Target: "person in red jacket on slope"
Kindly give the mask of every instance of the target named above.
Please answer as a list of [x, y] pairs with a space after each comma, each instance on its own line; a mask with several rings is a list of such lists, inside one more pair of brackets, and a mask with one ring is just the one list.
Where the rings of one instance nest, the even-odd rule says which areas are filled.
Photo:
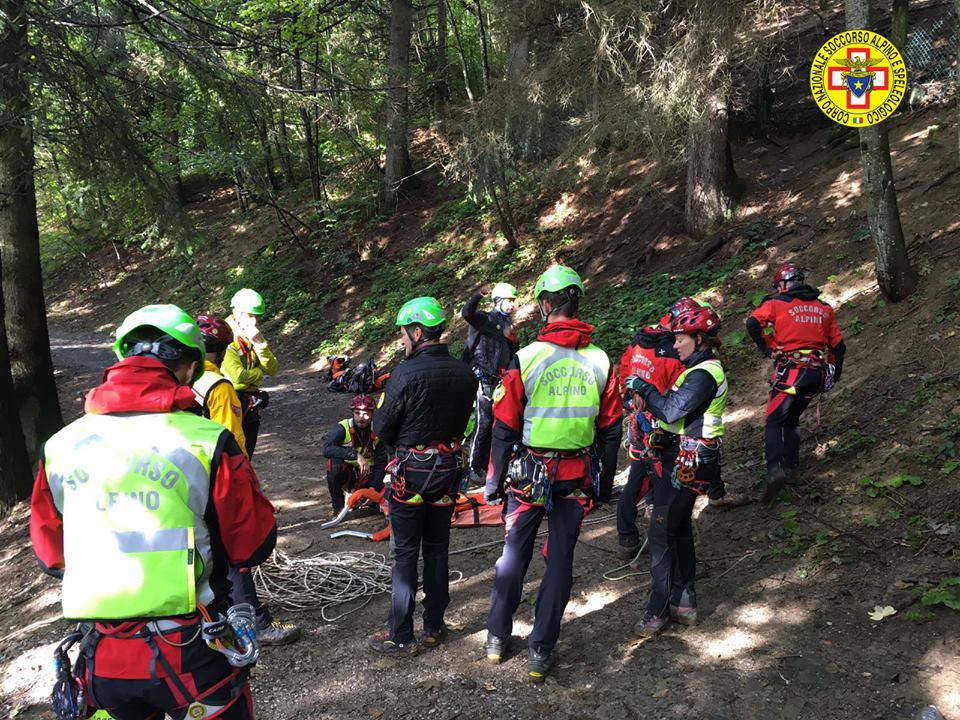
[[[746, 321], [746, 329], [762, 353], [775, 360], [766, 410], [764, 435], [767, 477], [762, 502], [769, 503], [774, 499], [784, 484], [797, 470], [799, 465], [800, 417], [816, 395], [831, 388], [840, 380], [846, 349], [833, 307], [819, 299], [821, 291], [805, 283], [805, 272], [794, 263], [784, 263], [773, 276], [778, 293], [768, 296]], [[769, 335], [764, 332], [766, 327], [772, 331]]]

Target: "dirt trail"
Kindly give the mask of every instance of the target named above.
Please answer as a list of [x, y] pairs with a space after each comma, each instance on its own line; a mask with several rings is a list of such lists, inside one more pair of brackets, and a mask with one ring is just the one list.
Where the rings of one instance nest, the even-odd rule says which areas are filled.
[[[481, 660], [485, 615], [498, 546], [455, 555], [450, 567], [464, 575], [453, 587], [448, 621], [464, 624], [444, 647], [403, 663], [377, 657], [366, 648], [366, 637], [385, 621], [388, 598], [380, 595], [363, 610], [330, 625], [314, 613], [277, 613], [303, 625], [304, 637], [297, 645], [267, 650], [253, 678], [260, 719], [273, 720], [332, 718], [603, 718], [820, 719], [911, 718], [920, 706], [937, 701], [947, 717], [959, 717], [957, 623], [952, 614], [940, 613], [923, 626], [895, 618], [876, 624], [866, 614], [879, 601], [903, 607], [914, 570], [883, 548], [868, 548], [850, 536], [827, 534], [819, 561], [786, 557], [767, 534], [780, 526], [779, 511], [750, 506], [721, 514], [705, 512], [697, 520], [702, 624], [695, 628], [670, 628], [656, 641], [639, 646], [629, 634], [645, 598], [648, 581], [643, 574], [614, 582], [601, 576], [620, 564], [611, 550], [617, 540], [612, 519], [585, 527], [577, 553], [576, 581], [561, 638], [559, 666], [542, 688], [527, 684], [522, 639], [531, 628], [533, 607], [525, 600], [516, 618], [513, 655], [502, 667], [490, 667]], [[319, 446], [328, 427], [345, 415], [346, 396], [328, 394], [313, 371], [285, 366], [268, 384], [271, 400], [254, 464], [279, 512], [281, 545], [293, 555], [352, 549], [387, 551], [360, 540], [332, 540], [318, 526], [329, 514]], [[0, 717], [50, 718], [44, 702], [50, 686], [50, 644], [64, 633], [67, 624], [57, 619], [57, 582], [38, 575], [29, 549], [24, 506], [0, 524], [0, 580], [5, 591], [0, 603]], [[92, 385], [111, 358], [107, 336], [54, 332], [54, 353], [65, 411], [72, 419], [80, 410], [79, 392]], [[455, 550], [499, 538], [500, 529], [456, 530], [451, 544]], [[525, 591], [532, 601], [543, 567], [535, 558]], [[354, 520], [348, 527], [370, 530], [381, 526], [378, 517]], [[727, 478], [738, 476], [728, 463]]]

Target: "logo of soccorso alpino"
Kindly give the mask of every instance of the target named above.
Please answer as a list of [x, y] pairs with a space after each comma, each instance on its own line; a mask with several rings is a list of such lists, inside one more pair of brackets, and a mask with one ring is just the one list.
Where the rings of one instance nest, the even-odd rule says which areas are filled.
[[206, 708], [202, 703], [195, 702], [188, 707], [188, 714], [191, 719], [196, 720], [204, 718], [208, 712]]
[[894, 44], [879, 34], [866, 30], [851, 30], [836, 35], [821, 46], [811, 66], [810, 85], [813, 98], [822, 111], [833, 121], [846, 126], [860, 127], [876, 124], [891, 116], [905, 96], [907, 73], [903, 57]]

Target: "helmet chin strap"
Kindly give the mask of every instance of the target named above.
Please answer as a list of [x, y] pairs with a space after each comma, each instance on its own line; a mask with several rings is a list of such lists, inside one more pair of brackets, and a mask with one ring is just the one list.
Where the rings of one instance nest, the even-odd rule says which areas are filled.
[[411, 342], [411, 353], [415, 351], [427, 340], [423, 337], [419, 340], [415, 340], [410, 326], [405, 326], [404, 331], [407, 336]]

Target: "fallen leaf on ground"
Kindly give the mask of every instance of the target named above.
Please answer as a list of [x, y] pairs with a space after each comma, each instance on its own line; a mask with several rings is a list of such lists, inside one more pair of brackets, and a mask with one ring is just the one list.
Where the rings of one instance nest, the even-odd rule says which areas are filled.
[[485, 681], [487, 682], [484, 682], [484, 689], [489, 692], [493, 692], [496, 691], [497, 687], [495, 683], [489, 681]]
[[891, 606], [882, 606], [877, 605], [872, 612], [868, 612], [868, 616], [875, 621], [880, 621], [887, 617], [894, 615], [897, 613], [896, 609]]

